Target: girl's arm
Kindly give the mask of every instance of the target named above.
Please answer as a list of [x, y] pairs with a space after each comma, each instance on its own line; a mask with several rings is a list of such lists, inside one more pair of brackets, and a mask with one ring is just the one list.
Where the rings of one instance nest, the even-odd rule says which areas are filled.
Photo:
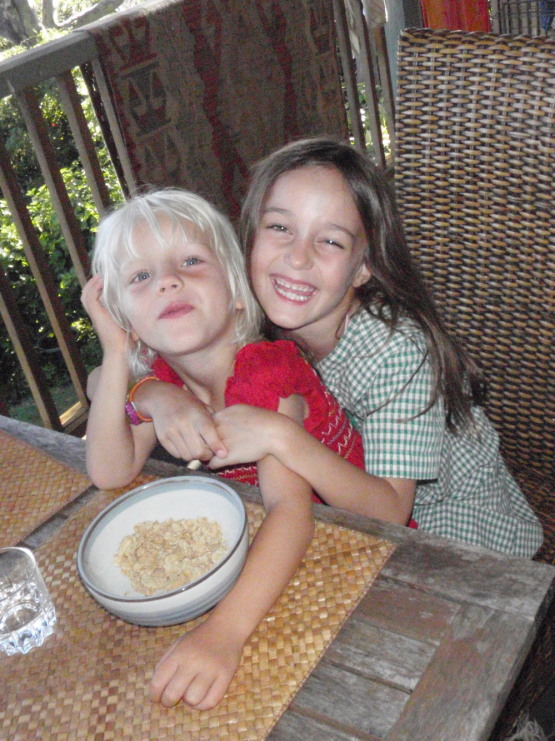
[[225, 459], [213, 458], [209, 465], [214, 469], [247, 460], [255, 460], [261, 456], [272, 455], [283, 464], [304, 478], [327, 504], [359, 514], [398, 524], [407, 524], [412, 511], [416, 482], [408, 479], [377, 477], [358, 468], [322, 443], [291, 419], [279, 413], [245, 405], [234, 405], [219, 412], [214, 416], [218, 430], [229, 452]]
[[211, 450], [217, 450], [209, 464], [212, 469], [274, 455], [283, 464], [304, 478], [329, 505], [374, 518], [399, 524], [408, 524], [412, 510], [416, 484], [413, 479], [377, 477], [357, 468], [308, 433], [304, 428], [281, 414], [249, 406], [235, 405], [219, 412], [214, 417], [190, 392], [168, 383], [144, 383], [135, 396], [135, 402], [143, 415], [153, 417], [158, 438], [172, 455], [190, 460], [196, 458], [207, 461]]
[[116, 488], [127, 484], [139, 473], [155, 444], [155, 435], [152, 425], [147, 424], [131, 429], [125, 413], [125, 405], [129, 376], [126, 350], [128, 339], [128, 334], [115, 323], [101, 302], [102, 281], [98, 275], [88, 282], [83, 291], [82, 302], [91, 318], [103, 349], [103, 364], [96, 373], [94, 394], [88, 416], [86, 439], [87, 469], [95, 485], [101, 488]]
[[224, 457], [227, 452], [213, 421], [213, 410], [207, 407], [185, 387], [179, 387], [173, 384], [150, 381], [142, 384], [137, 390], [134, 396], [134, 404], [143, 415], [153, 419], [154, 431], [159, 442], [172, 456], [189, 461], [197, 459], [207, 461], [214, 456]]
[[266, 516], [251, 545], [244, 568], [237, 582], [204, 622], [173, 645], [156, 667], [151, 687], [151, 698], [169, 707], [181, 700], [200, 710], [210, 709], [220, 702], [239, 664], [244, 645], [290, 580], [303, 557], [312, 538], [314, 526], [310, 485], [270, 456], [258, 462], [259, 481], [266, 512]]

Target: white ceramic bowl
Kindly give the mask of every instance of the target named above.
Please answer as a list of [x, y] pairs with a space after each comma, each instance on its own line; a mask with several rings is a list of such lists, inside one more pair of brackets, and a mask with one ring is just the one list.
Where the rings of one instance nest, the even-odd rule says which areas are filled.
[[[248, 549], [248, 525], [245, 507], [239, 495], [230, 487], [219, 480], [196, 476], [181, 476], [156, 481], [136, 488], [119, 497], [107, 507], [90, 523], [81, 540], [77, 556], [78, 572], [87, 590], [108, 611], [129, 622], [149, 626], [172, 625], [190, 620], [202, 614], [217, 604], [233, 585], [241, 572]], [[146, 596], [137, 593], [115, 563], [114, 558], [123, 537], [132, 533], [134, 526], [143, 521], [196, 518], [203, 516], [219, 522], [228, 545], [228, 552], [218, 565], [203, 576], [172, 591]]]

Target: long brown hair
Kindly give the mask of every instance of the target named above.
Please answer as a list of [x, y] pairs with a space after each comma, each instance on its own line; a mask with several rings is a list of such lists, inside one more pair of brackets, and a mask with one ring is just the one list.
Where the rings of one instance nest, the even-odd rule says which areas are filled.
[[372, 277], [355, 291], [361, 307], [388, 325], [392, 334], [402, 318], [411, 317], [422, 330], [426, 341], [434, 379], [430, 400], [420, 414], [424, 413], [441, 397], [445, 405], [447, 426], [452, 431], [472, 427], [471, 406], [484, 400], [485, 386], [477, 367], [446, 330], [408, 247], [392, 190], [385, 177], [367, 157], [348, 144], [331, 138], [315, 138], [293, 142], [279, 149], [254, 167], [250, 186], [243, 205], [241, 221], [241, 234], [249, 271], [251, 254], [265, 199], [269, 189], [280, 175], [299, 168], [317, 166], [335, 168], [342, 174], [349, 188], [363, 223], [368, 241], [365, 259]]

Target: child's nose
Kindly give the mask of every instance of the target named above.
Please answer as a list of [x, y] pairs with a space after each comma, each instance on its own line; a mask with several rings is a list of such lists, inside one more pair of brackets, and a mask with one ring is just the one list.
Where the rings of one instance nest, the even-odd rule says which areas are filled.
[[308, 240], [297, 236], [289, 245], [289, 249], [286, 256], [286, 260], [290, 266], [296, 269], [305, 269], [309, 267], [312, 261], [310, 244]]
[[162, 275], [158, 280], [157, 287], [159, 292], [161, 293], [181, 287], [181, 279], [175, 273], [171, 272], [167, 272]]

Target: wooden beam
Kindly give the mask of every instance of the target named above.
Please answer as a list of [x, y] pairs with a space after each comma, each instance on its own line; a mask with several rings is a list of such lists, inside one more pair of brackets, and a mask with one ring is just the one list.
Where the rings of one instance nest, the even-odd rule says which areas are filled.
[[356, 33], [361, 45], [360, 52], [357, 58], [359, 74], [364, 84], [368, 122], [376, 163], [383, 169], [386, 165], [381, 126], [381, 121], [377, 88], [377, 80], [378, 76], [375, 64], [376, 51], [371, 40], [367, 23], [363, 13], [362, 3], [358, 0], [354, 0], [349, 4], [353, 11]]
[[101, 216], [111, 204], [111, 200], [100, 165], [93, 140], [81, 105], [72, 72], [68, 69], [56, 78], [59, 89], [62, 106], [69, 122], [82, 165], [84, 169], [94, 202]]
[[43, 423], [47, 428], [62, 431], [63, 427], [51, 394], [39, 360], [25, 328], [23, 319], [18, 309], [13, 292], [7, 277], [0, 264], [0, 312], [22, 369]]
[[0, 138], [0, 186], [19, 235], [40, 295], [60, 348], [78, 398], [84, 406], [88, 406], [86, 392], [87, 372], [80, 355], [78, 347], [66, 317], [47, 261], [35, 229], [33, 225], [3, 141]]
[[0, 62], [0, 98], [6, 97], [27, 87], [32, 86], [97, 57], [96, 45], [91, 34], [83, 31], [75, 31], [66, 36], [38, 46]]
[[64, 183], [62, 178], [57, 160], [36, 95], [28, 88], [17, 93], [16, 98], [21, 111], [44, 179], [50, 194], [54, 208], [57, 214], [70, 256], [80, 284], [84, 286], [88, 278], [90, 267], [88, 254], [81, 228], [77, 220]]
[[364, 131], [360, 115], [360, 105], [354, 60], [350, 43], [348, 25], [344, 3], [344, 0], [333, 0], [333, 6], [339, 50], [349, 110], [348, 110], [352, 133], [356, 146], [364, 152], [366, 148]]

